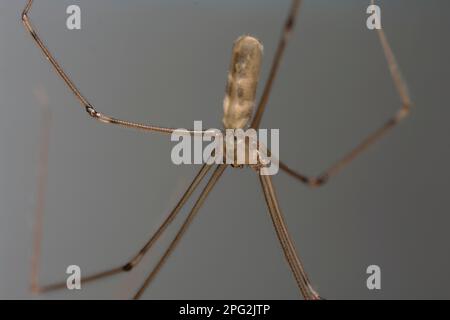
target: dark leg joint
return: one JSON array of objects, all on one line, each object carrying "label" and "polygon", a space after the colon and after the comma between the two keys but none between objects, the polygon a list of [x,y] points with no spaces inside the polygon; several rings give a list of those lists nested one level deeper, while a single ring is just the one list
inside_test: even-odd
[{"label": "dark leg joint", "polygon": [[293,16],[290,16],[286,23],[285,28],[285,30],[289,32],[290,31],[293,29],[295,20]]},{"label": "dark leg joint", "polygon": [[134,258],[130,261],[124,266],[122,268],[123,271],[128,272],[132,270],[140,262],[142,258],[145,253],[141,251],[139,255]]},{"label": "dark leg joint", "polygon": [[312,187],[320,187],[327,183],[329,179],[329,177],[326,173],[325,175],[320,176],[317,178],[315,178],[309,179],[309,185]]},{"label": "dark leg joint", "polygon": [[131,262],[129,263],[127,263],[124,267],[123,265],[122,269],[124,272],[128,272],[132,270],[135,266],[135,264]]},{"label": "dark leg joint", "polygon": [[92,106],[88,105],[86,106],[85,107],[86,111],[91,117],[95,118],[99,118],[100,115]]}]

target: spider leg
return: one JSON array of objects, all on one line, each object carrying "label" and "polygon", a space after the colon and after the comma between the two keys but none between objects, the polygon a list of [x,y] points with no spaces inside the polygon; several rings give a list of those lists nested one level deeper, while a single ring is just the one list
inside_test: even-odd
[{"label": "spider leg", "polygon": [[[188,200],[212,167],[213,166],[205,164],[198,173],[177,204],[150,239],[135,256],[124,265],[96,273],[82,278],[81,281],[84,284],[112,276],[120,273],[129,272],[140,263],[145,254],[150,250],[162,235],[167,228],[174,220],[179,212]],[[43,208],[43,196],[41,195],[42,191],[40,191],[38,204],[36,212],[35,251],[32,270],[32,287],[34,292],[48,292],[66,288],[66,282],[61,282],[41,287],[39,287],[37,279],[37,269],[40,250],[41,236],[42,232],[38,228],[42,228]],[[40,179],[39,185],[41,190],[43,190],[43,184]],[[44,177],[46,175],[40,175]]]},{"label": "spider leg", "polygon": [[[353,160],[383,137],[395,127],[404,119],[409,115],[411,107],[411,99],[409,95],[406,83],[403,79],[400,69],[395,56],[383,29],[378,29],[377,32],[395,88],[401,100],[401,107],[394,116],[390,118],[387,122],[374,132],[368,136],[352,150],[344,156],[320,175],[315,177],[309,177],[292,169],[284,163],[280,161],[280,169],[302,182],[312,187],[317,187],[322,185],[327,182],[330,178],[338,173]],[[372,0],[372,4],[375,2]]]},{"label": "spider leg", "polygon": [[[156,126],[123,120],[106,115],[98,112],[90,102],[82,95],[80,91],[53,55],[40,37],[33,26],[29,17],[29,13],[32,7],[34,0],[28,0],[28,1],[21,15],[22,21],[26,29],[30,34],[37,45],[41,50],[45,57],[53,67],[56,72],[72,92],[85,110],[92,118],[103,123],[117,125],[123,127],[147,131],[169,134],[173,133],[177,129]],[[185,134],[197,135],[204,134],[204,131],[186,130]]]},{"label": "spider leg", "polygon": [[260,125],[273,85],[275,79],[277,75],[283,55],[287,45],[288,41],[293,29],[298,15],[299,9],[302,3],[302,0],[293,0],[288,16],[285,22],[275,55],[272,64],[269,75],[264,88],[262,95],[250,127],[257,129]]},{"label": "spider leg", "polygon": [[31,260],[30,287],[31,291],[35,292],[39,290],[38,278],[39,270],[39,265],[41,254],[41,249],[43,229],[43,218],[45,207],[45,199],[48,174],[49,147],[50,141],[51,114],[46,104],[42,110],[42,121],[40,137],[40,147],[38,165],[37,194],[36,198],[35,217],[33,228],[33,254]]},{"label": "spider leg", "polygon": [[139,299],[155,277],[176,247],[191,224],[201,206],[202,206],[207,197],[214,187],[222,175],[227,166],[226,164],[218,165],[207,184],[200,195],[196,202],[169,246],[164,253],[156,265],[152,270],[140,288],[135,295],[133,299]]},{"label": "spider leg", "polygon": [[319,295],[312,287],[300,259],[297,254],[292,240],[290,236],[276,196],[275,190],[270,176],[266,175],[260,175],[260,180],[265,198],[273,224],[284,253],[301,293],[305,300],[318,300],[322,298]]}]

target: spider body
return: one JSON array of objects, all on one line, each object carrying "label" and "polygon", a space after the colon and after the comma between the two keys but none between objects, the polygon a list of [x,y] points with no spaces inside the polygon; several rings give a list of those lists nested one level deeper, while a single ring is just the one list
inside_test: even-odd
[{"label": "spider body", "polygon": [[229,71],[225,97],[223,104],[224,111],[223,124],[226,129],[241,129],[247,126],[253,112],[256,98],[256,91],[258,83],[262,59],[263,47],[259,40],[250,36],[241,36],[235,41],[232,53],[232,58]]}]

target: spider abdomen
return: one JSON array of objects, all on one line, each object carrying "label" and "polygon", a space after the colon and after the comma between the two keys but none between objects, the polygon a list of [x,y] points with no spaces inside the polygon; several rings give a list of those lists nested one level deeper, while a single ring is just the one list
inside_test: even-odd
[{"label": "spider abdomen", "polygon": [[225,97],[223,103],[224,111],[223,123],[226,129],[235,129],[244,128],[250,120],[254,106],[262,59],[263,47],[259,40],[250,36],[241,36],[235,42],[233,47],[231,64],[229,70]]}]

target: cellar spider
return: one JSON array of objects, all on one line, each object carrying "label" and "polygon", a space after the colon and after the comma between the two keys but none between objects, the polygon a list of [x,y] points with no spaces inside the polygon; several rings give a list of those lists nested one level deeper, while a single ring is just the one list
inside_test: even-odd
[{"label": "cellar spider", "polygon": [[[226,129],[247,128],[259,129],[276,76],[300,9],[303,0],[293,0],[284,24],[268,77],[258,104],[254,103],[262,49],[258,40],[249,36],[240,37],[235,43],[228,81],[226,97],[224,103],[224,125]],[[154,245],[174,219],[212,168],[215,168],[206,185],[200,194],[180,228],[166,250],[134,296],[135,300],[140,298],[174,250],[180,241],[208,196],[229,164],[204,164],[195,177],[174,208],[144,246],[127,262],[117,267],[82,278],[83,283],[91,282],[122,273],[129,272],[140,263],[144,256]],[[407,116],[410,110],[411,102],[406,85],[401,75],[396,59],[383,30],[378,28],[377,32],[395,88],[400,98],[401,106],[398,112],[383,125],[321,174],[314,177],[307,176],[292,169],[278,159],[280,169],[310,187],[322,186],[365,150],[381,138]],[[260,183],[275,231],[302,297],[309,300],[321,299],[320,295],[314,290],[298,255],[289,233],[277,199],[277,195],[270,176],[259,174]],[[34,0],[28,0],[21,16],[24,26],[51,65],[75,96],[90,117],[100,122],[143,131],[171,134],[176,129],[121,120],[99,112],[82,94],[46,46],[30,21],[30,13]],[[33,292],[47,292],[65,288],[65,282],[44,286],[39,285],[37,276],[40,240],[39,228],[41,223],[43,207],[42,202],[43,195],[40,191],[37,209],[37,225],[35,249],[35,256],[33,260],[31,284]],[[263,165],[250,166],[258,173],[264,169]],[[186,133],[192,135],[206,133],[187,129]],[[244,67],[244,72],[240,73],[236,70]],[[254,105],[256,105],[256,111],[251,118]],[[39,185],[43,189],[43,179]],[[42,154],[41,159],[47,159]],[[249,70],[254,67],[258,70]],[[242,85],[242,79],[246,84]]]}]

